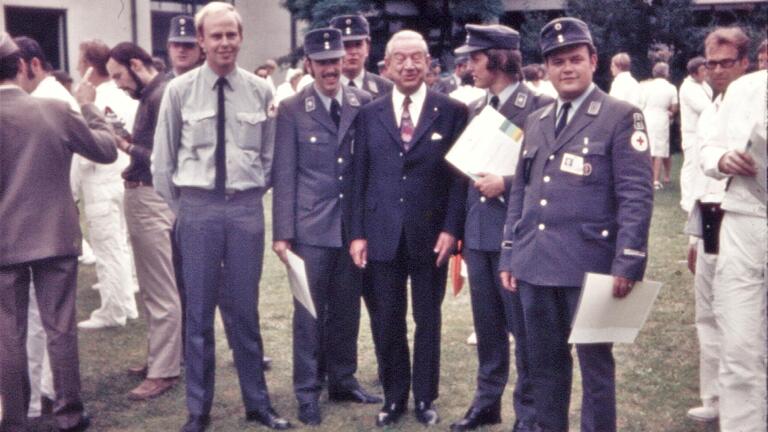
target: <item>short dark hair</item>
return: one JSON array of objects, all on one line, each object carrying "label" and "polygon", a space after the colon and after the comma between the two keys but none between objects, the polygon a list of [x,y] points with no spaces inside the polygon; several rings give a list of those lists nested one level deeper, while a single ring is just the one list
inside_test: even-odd
[{"label": "short dark hair", "polygon": [[539,72],[539,66],[536,64],[530,64],[522,67],[522,73],[526,81],[537,81],[540,79]]},{"label": "short dark hair", "polygon": [[136,59],[142,62],[145,67],[149,68],[155,66],[152,57],[143,49],[139,46],[131,42],[121,42],[112,48],[109,52],[109,57],[118,63],[130,69],[130,60]]},{"label": "short dark hair", "polygon": [[696,56],[688,61],[687,66],[687,70],[690,75],[697,74],[700,68],[705,65],[706,61],[705,57],[700,56]]},{"label": "short dark hair", "polygon": [[20,53],[21,52],[17,51],[0,58],[0,81],[15,80],[18,75],[21,57]]},{"label": "short dark hair", "polygon": [[13,39],[19,49],[20,56],[28,65],[34,58],[38,58],[42,68],[46,71],[50,71],[51,67],[46,58],[45,54],[37,41],[26,36],[20,36]]},{"label": "short dark hair", "polygon": [[521,81],[522,57],[520,50],[491,48],[484,51],[488,57],[488,69],[491,71],[499,71],[512,76]]},{"label": "short dark hair", "polygon": [[109,74],[106,68],[106,64],[110,56],[110,49],[105,43],[100,40],[89,40],[81,43],[79,47],[82,53],[84,59],[89,65],[93,67],[96,73],[101,76],[108,76]]}]

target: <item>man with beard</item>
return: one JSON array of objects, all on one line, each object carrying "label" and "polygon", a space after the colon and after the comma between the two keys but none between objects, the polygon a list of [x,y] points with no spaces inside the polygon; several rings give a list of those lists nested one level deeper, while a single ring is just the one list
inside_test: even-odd
[{"label": "man with beard", "polygon": [[[393,35],[386,47],[386,61],[397,86],[389,94],[366,105],[359,114],[355,142],[350,254],[358,268],[369,267],[376,310],[372,319],[380,324],[374,338],[379,358],[385,403],[378,415],[375,425],[382,427],[395,423],[405,411],[412,383],[417,421],[425,425],[435,425],[440,418],[433,403],[439,395],[441,305],[445,293],[448,259],[462,235],[466,189],[464,178],[443,159],[466,124],[467,108],[459,102],[439,93],[427,90],[424,80],[430,60],[426,42],[418,32],[405,30]],[[412,374],[406,323],[409,276],[415,332]]]},{"label": "man with beard", "polygon": [[[489,173],[478,173],[478,177],[468,189],[463,255],[468,268],[478,358],[477,387],[472,404],[464,418],[451,425],[451,430],[457,432],[475,429],[481,425],[499,423],[501,419],[501,400],[509,375],[510,347],[508,333],[513,334],[515,341],[515,366],[518,379],[514,388],[513,403],[516,419],[513,432],[532,432],[535,419],[529,370],[525,326],[519,294],[504,289],[499,278],[498,266],[502,234],[507,210],[508,194],[513,180],[513,176],[503,177]],[[476,87],[487,90],[487,96],[470,106],[470,117],[476,116],[487,106],[494,108],[514,124],[521,128],[530,113],[552,102],[551,98],[536,94],[522,83],[522,56],[519,50],[520,37],[518,32],[508,27],[499,25],[468,25],[466,43],[455,51],[458,55],[469,55],[468,71],[472,73]]]},{"label": "man with beard", "polygon": [[159,396],[174,386],[180,374],[181,350],[181,308],[173,270],[170,234],[175,218],[167,204],[153,188],[150,161],[159,107],[167,78],[154,68],[149,54],[133,43],[123,42],[112,48],[107,66],[110,76],[118,86],[133,98],[140,101],[130,141],[120,138],[117,147],[131,157],[130,165],[122,172],[125,188],[124,200],[125,215],[133,249],[140,294],[146,313],[148,337],[148,353],[146,363],[136,370],[145,374],[145,380],[128,394],[131,400],[145,400]]},{"label": "man with beard", "polygon": [[322,387],[319,374],[323,368],[327,372],[329,399],[333,401],[350,401],[360,403],[380,403],[381,399],[364,392],[354,375],[357,369],[357,343],[360,314],[359,303],[362,275],[348,254],[349,234],[349,204],[352,176],[352,156],[356,117],[361,107],[371,100],[367,92],[341,85],[341,60],[344,54],[340,31],[330,28],[322,28],[306,33],[304,47],[309,67],[315,82],[281,103],[278,113],[274,164],[273,249],[286,265],[288,250],[293,251],[304,260],[310,289],[317,314],[315,319],[298,301],[294,301],[293,336],[293,372],[294,390],[299,404],[298,417],[304,424],[317,425],[322,421],[318,401]]},{"label": "man with beard", "polygon": [[200,65],[204,59],[202,51],[196,40],[196,34],[194,26],[194,17],[187,15],[180,15],[172,18],[167,43],[168,55],[171,67],[167,74],[169,79],[176,77]]},{"label": "man with beard", "polygon": [[388,93],[392,88],[392,82],[364,69],[370,52],[370,27],[366,18],[361,15],[343,15],[331,18],[329,26],[340,30],[342,34],[342,40],[344,44],[345,54],[342,65],[342,84],[364,90],[375,99]]},{"label": "man with beard", "polygon": [[6,32],[0,32],[0,178],[2,189],[0,196],[0,335],[0,400],[3,406],[0,430],[11,432],[26,431],[30,393],[25,342],[30,283],[34,280],[42,320],[48,339],[47,347],[53,365],[55,400],[53,412],[56,430],[68,432],[84,431],[90,426],[90,419],[85,413],[81,395],[76,318],[77,269],[81,235],[76,205],[73,201],[68,180],[72,154],[76,152],[98,163],[112,163],[117,157],[114,138],[107,123],[93,104],[95,89],[88,82],[81,84],[75,95],[81,106],[82,115],[71,108],[66,102],[45,98],[35,98],[24,92],[31,90],[26,79],[21,78],[27,71],[17,46]]},{"label": "man with beard", "polygon": [[274,111],[271,91],[266,81],[237,66],[237,58],[243,39],[242,17],[232,5],[224,2],[211,2],[199,10],[195,18],[198,42],[206,53],[206,63],[168,83],[161,103],[153,151],[153,182],[157,191],[177,212],[179,221],[177,234],[181,251],[187,304],[187,335],[185,351],[188,420],[182,430],[186,432],[204,431],[210,423],[215,377],[214,326],[215,308],[219,305],[232,349],[248,421],[257,421],[273,429],[287,429],[292,425],[276,413],[271,404],[264,375],[263,352],[258,310],[258,294],[263,262],[264,236],[263,195],[270,186],[274,138]]}]

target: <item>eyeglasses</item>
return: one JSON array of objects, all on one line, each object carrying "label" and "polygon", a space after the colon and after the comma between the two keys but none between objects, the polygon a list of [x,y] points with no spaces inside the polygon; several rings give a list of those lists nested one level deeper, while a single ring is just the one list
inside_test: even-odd
[{"label": "eyeglasses", "polygon": [[739,59],[735,58],[736,59],[725,59],[717,61],[718,60],[708,60],[705,62],[705,66],[708,70],[712,70],[716,69],[718,65],[724,69],[728,69],[734,66]]}]

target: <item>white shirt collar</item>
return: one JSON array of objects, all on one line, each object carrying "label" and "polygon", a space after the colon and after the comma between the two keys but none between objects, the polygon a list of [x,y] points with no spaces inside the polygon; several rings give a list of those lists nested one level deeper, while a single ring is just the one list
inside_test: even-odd
[{"label": "white shirt collar", "polygon": [[[507,86],[497,95],[499,99],[499,103],[498,108],[500,109],[517,89],[519,84],[519,81]],[[488,90],[486,102],[489,104],[491,99],[494,95]]]},{"label": "white shirt collar", "polygon": [[[566,122],[568,122],[572,119],[573,115],[577,112],[580,106],[585,100],[593,91],[596,87],[594,83],[590,83],[589,87],[580,95],[576,98],[570,101],[571,105]],[[560,109],[563,104],[567,101],[558,96],[556,109],[555,115],[558,116],[560,115]]]},{"label": "white shirt collar", "polygon": [[[410,95],[411,102],[409,106],[409,112],[414,125],[414,126],[418,125],[418,120],[426,98],[427,91],[426,84],[422,82],[417,91]],[[403,103],[406,96],[398,90],[396,86],[392,89],[392,98],[396,122],[399,129],[403,108]]]},{"label": "white shirt collar", "polygon": [[341,78],[341,80],[343,84],[349,86],[351,81],[354,81],[355,85],[358,89],[363,89],[365,72],[364,68],[355,78],[351,80],[344,75],[342,73]]},{"label": "white shirt collar", "polygon": [[[316,83],[313,84],[315,93],[317,94],[327,111],[330,113],[330,106],[332,102],[332,98],[331,98],[327,96],[318,89]],[[333,98],[337,100],[341,106],[343,104],[342,93],[342,89],[340,85],[336,94]]]}]

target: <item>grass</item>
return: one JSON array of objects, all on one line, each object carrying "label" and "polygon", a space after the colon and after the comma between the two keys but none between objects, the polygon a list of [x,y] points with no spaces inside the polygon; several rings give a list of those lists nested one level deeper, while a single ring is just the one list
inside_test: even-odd
[{"label": "grass", "polygon": [[[694,327],[692,279],[684,264],[687,239],[682,233],[684,215],[678,204],[679,190],[674,179],[671,185],[655,195],[655,205],[651,235],[650,260],[646,278],[663,282],[664,286],[647,324],[634,344],[616,346],[618,415],[619,430],[652,432],[661,431],[680,432],[713,430],[685,419],[686,410],[698,403],[698,346]],[[146,326],[141,318],[130,322],[125,328],[80,333],[81,367],[84,399],[94,421],[92,430],[123,432],[154,431],[177,431],[185,421],[186,413],[183,382],[161,398],[148,402],[130,402],[125,394],[140,382],[124,372],[126,368],[143,362],[146,348]],[[266,353],[274,359],[273,370],[266,372],[270,393],[276,410],[297,424],[291,377],[291,328],[292,304],[284,269],[273,253],[268,251],[265,256],[259,308]],[[440,394],[437,404],[442,420],[433,430],[446,430],[449,424],[463,415],[473,395],[477,365],[475,348],[464,343],[472,328],[469,294],[465,288],[456,298],[448,293],[443,304],[442,364]],[[214,431],[264,430],[254,425],[245,423],[238,383],[221,325],[217,324],[216,395],[212,413]],[[324,421],[317,431],[362,431],[375,429],[373,424],[379,405],[330,404],[324,395],[320,402]],[[359,342],[359,365],[358,378],[365,387],[381,395],[381,388],[376,385],[376,367],[367,314],[363,312]],[[94,268],[82,267],[79,280],[78,319],[86,319],[89,312],[98,306],[98,293],[89,288],[95,281]],[[571,428],[578,431],[578,416],[581,392],[578,368],[575,368],[571,412]],[[483,429],[489,431],[509,430],[513,421],[511,390],[504,395],[503,414],[504,424]],[[392,431],[420,431],[424,429],[409,413]],[[674,165],[679,168],[680,160],[676,156]],[[269,225],[267,239],[272,235]]]}]

